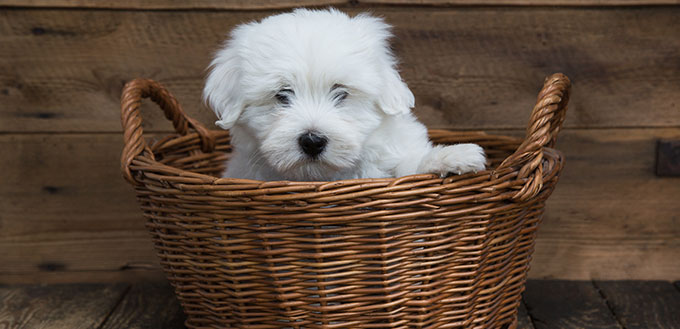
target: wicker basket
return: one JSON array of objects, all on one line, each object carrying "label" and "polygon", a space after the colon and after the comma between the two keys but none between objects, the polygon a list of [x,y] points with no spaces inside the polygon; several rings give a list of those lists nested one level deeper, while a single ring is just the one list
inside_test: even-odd
[{"label": "wicker basket", "polygon": [[[134,186],[162,266],[188,317],[187,328],[515,328],[516,314],[532,254],[537,226],[541,220],[544,204],[556,184],[563,162],[562,154],[552,148],[567,108],[570,83],[566,76],[557,73],[547,79],[531,115],[525,140],[472,132],[430,131],[435,143],[473,142],[485,147],[492,170],[444,178],[433,175],[416,175],[392,179],[362,179],[327,182],[267,182],[219,177],[230,154],[229,132],[209,130],[185,114],[173,96],[156,82],[139,78],[127,84],[122,94],[122,121],[125,143],[121,161],[124,177]],[[163,138],[149,146],[143,137],[140,101],[149,96],[173,123],[178,134]]]}]

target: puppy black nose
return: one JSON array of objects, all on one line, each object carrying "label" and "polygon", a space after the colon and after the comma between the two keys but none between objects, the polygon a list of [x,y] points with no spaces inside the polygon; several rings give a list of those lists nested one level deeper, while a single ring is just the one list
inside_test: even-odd
[{"label": "puppy black nose", "polygon": [[304,153],[312,157],[315,157],[322,153],[328,141],[325,137],[317,135],[311,132],[307,132],[299,137],[298,142],[302,149]]}]

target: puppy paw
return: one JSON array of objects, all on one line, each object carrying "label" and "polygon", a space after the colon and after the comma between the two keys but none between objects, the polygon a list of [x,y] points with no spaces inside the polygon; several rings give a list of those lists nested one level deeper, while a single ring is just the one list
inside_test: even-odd
[{"label": "puppy paw", "polygon": [[479,145],[473,144],[459,144],[448,146],[435,146],[432,150],[422,161],[418,170],[419,173],[435,173],[439,174],[443,177],[450,173],[461,174],[472,172],[476,172],[485,170],[486,159],[484,151]]}]

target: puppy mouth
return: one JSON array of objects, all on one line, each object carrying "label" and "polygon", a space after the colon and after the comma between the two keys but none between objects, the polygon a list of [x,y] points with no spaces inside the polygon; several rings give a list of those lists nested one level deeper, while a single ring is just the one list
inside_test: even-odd
[{"label": "puppy mouth", "polygon": [[331,160],[325,152],[315,156],[310,156],[301,152],[300,153],[296,161],[287,163],[287,166],[279,166],[275,169],[283,176],[293,180],[329,180],[337,174],[351,169],[355,165],[354,161],[350,162],[345,159],[345,161],[341,163],[336,163]]},{"label": "puppy mouth", "polygon": [[323,170],[336,171],[342,170],[343,168],[325,160],[323,155],[314,155],[316,156],[303,155],[303,157],[298,161],[294,163],[291,167],[285,170],[296,170],[300,169],[304,167],[316,167],[314,168],[322,167]]}]

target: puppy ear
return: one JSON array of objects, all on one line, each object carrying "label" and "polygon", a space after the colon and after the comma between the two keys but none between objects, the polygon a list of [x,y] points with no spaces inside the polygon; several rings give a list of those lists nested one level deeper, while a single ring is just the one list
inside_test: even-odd
[{"label": "puppy ear", "polygon": [[227,42],[224,48],[217,52],[216,56],[210,65],[210,71],[207,77],[203,93],[203,98],[205,102],[215,113],[219,119],[215,124],[224,129],[228,129],[232,128],[243,110],[244,104],[241,94],[240,82],[241,76],[239,58],[234,46]]},{"label": "puppy ear", "polygon": [[383,68],[379,74],[382,81],[382,87],[377,101],[378,105],[386,114],[393,115],[405,114],[410,112],[410,109],[414,107],[414,97],[412,93],[400,76],[396,68],[397,61],[390,48],[389,41],[392,37],[391,28],[389,24],[385,23],[383,19],[371,16],[366,13],[362,13],[352,19],[361,26],[361,30],[364,34],[363,36],[367,43],[373,45],[375,52],[378,56],[379,65]]},{"label": "puppy ear", "polygon": [[410,109],[414,107],[414,96],[406,84],[401,78],[393,64],[390,68],[383,73],[384,88],[378,98],[378,104],[385,113],[391,115],[400,115],[409,113]]}]

